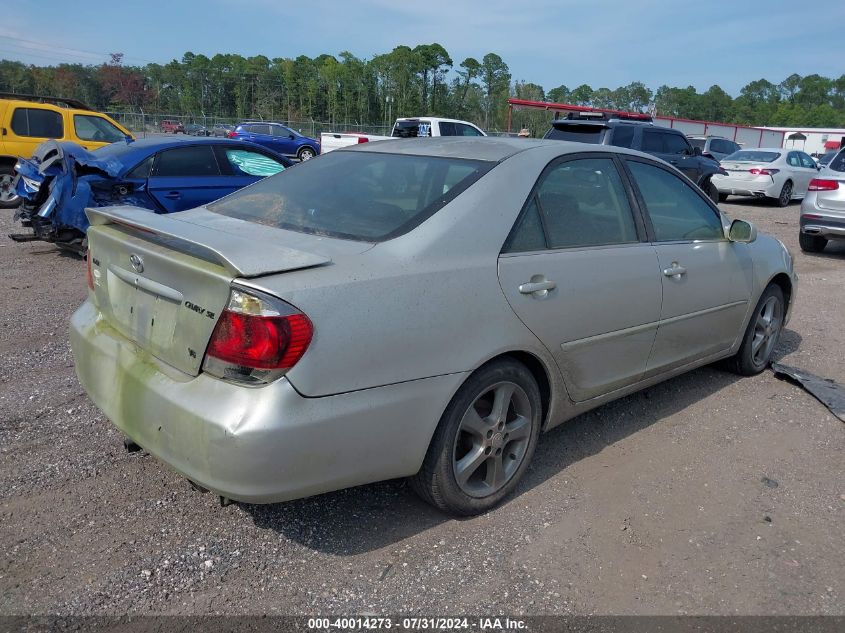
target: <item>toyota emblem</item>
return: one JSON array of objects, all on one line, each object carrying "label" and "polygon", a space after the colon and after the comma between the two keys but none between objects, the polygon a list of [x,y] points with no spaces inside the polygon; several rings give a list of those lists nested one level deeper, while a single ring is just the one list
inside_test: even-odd
[{"label": "toyota emblem", "polygon": [[140,273],[144,272],[144,266],[143,261],[140,256],[134,254],[130,254],[129,260],[135,272]]}]

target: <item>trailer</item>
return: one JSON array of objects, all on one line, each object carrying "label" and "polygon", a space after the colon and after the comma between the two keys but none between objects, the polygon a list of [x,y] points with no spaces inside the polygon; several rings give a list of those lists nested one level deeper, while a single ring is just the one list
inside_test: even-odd
[{"label": "trailer", "polygon": [[770,147],[782,147],[784,143],[784,132],[770,129],[721,122],[703,121],[675,117],[654,115],[650,117],[642,113],[636,113],[568,104],[534,101],[512,98],[508,98],[508,133],[511,133],[513,109],[536,109],[549,111],[553,119],[572,112],[598,112],[629,119],[640,118],[649,118],[653,124],[680,130],[686,135],[723,137],[734,141],[745,148]]}]

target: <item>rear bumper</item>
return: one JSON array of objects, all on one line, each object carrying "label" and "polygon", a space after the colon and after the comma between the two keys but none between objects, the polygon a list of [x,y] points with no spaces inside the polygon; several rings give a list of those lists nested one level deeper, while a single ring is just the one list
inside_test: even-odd
[{"label": "rear bumper", "polygon": [[715,176],[710,180],[717,188],[720,194],[743,196],[764,197],[778,197],[780,190],[776,185],[769,177],[758,178],[751,180],[743,180],[722,176]]},{"label": "rear bumper", "polygon": [[167,366],[145,353],[102,320],[89,300],[71,318],[70,337],[78,378],[91,399],[120,430],[160,460],[198,484],[228,498],[257,504],[282,501],[416,473],[444,408],[467,374],[453,374],[321,398],[303,398],[285,378],[261,388],[246,388],[202,374],[192,377]]},{"label": "rear bumper", "polygon": [[805,218],[803,215],[800,220],[800,231],[805,234],[809,235],[820,236],[830,239],[845,239],[845,218],[840,217],[836,218],[825,217],[815,218]]}]

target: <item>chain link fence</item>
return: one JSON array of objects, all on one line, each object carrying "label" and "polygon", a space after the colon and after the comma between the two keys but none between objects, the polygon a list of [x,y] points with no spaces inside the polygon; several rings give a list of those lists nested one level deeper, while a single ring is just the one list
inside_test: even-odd
[{"label": "chain link fence", "polygon": [[[256,121],[261,119],[244,119],[199,115],[178,115],[161,113],[129,112],[104,112],[109,116],[138,137],[162,133],[162,121],[171,121],[180,123],[184,126],[191,124],[201,125],[210,130],[217,124],[230,125],[235,126],[245,121]],[[335,123],[310,120],[278,120],[274,121],[282,124],[312,138],[318,138],[321,133],[328,132],[354,132],[370,134],[389,135],[392,130],[392,126],[363,124],[355,122]]]}]

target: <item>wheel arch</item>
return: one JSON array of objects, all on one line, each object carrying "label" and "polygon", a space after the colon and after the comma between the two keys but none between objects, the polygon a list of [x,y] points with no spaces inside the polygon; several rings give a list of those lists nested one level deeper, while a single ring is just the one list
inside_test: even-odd
[{"label": "wheel arch", "polygon": [[793,293],[793,288],[792,281],[788,275],[782,271],[770,278],[764,289],[773,284],[779,286],[784,296],[784,313],[788,314],[790,310]]},{"label": "wheel arch", "polygon": [[0,166],[14,166],[17,162],[18,158],[14,156],[6,155],[0,155]]},{"label": "wheel arch", "polygon": [[549,369],[541,359],[533,353],[522,350],[511,350],[499,354],[489,359],[477,367],[474,371],[500,360],[507,359],[515,360],[526,367],[531,373],[537,383],[540,393],[542,410],[541,429],[547,428],[549,421],[549,414],[551,409],[552,393],[552,384]]}]

